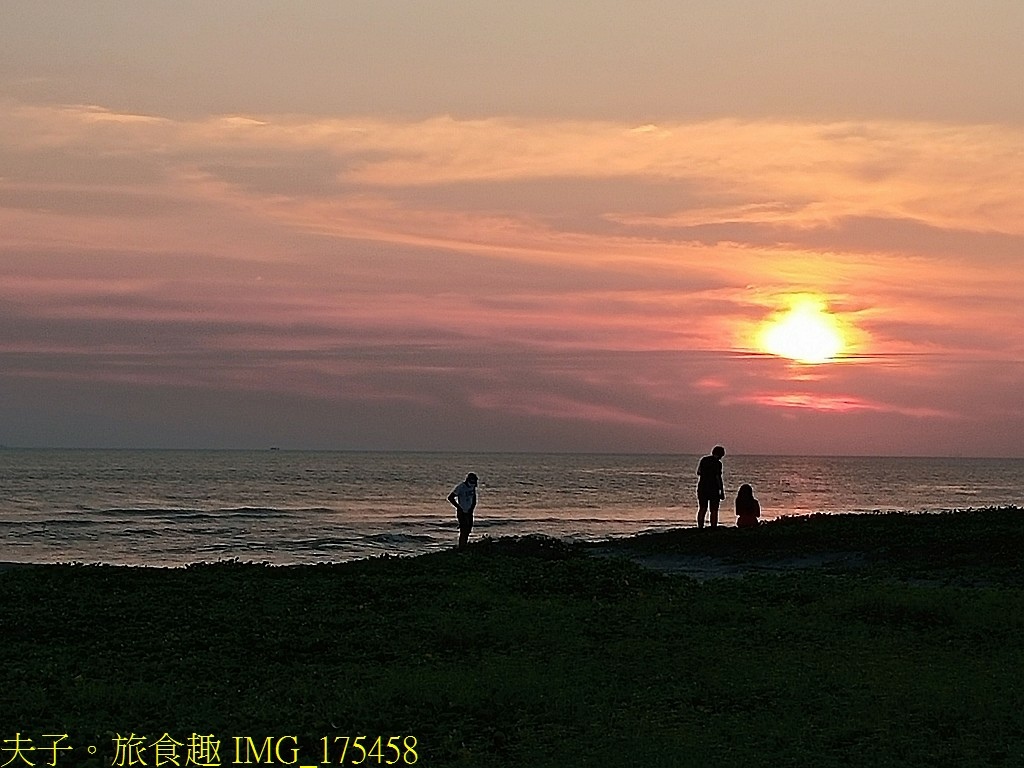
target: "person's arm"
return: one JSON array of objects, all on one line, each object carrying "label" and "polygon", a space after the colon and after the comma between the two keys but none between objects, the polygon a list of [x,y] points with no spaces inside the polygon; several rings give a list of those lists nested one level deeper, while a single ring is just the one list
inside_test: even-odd
[{"label": "person's arm", "polygon": [[448,495],[447,499],[457,510],[459,507],[457,500],[456,490],[453,489],[451,493]]},{"label": "person's arm", "polygon": [[726,498],[724,488],[724,482],[723,477],[721,472],[718,475],[719,497],[722,501]]}]

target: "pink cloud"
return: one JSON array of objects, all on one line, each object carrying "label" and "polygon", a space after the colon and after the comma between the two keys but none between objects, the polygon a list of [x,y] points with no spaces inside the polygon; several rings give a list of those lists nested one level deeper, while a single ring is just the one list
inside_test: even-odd
[{"label": "pink cloud", "polygon": [[939,409],[900,406],[853,396],[806,393],[756,393],[726,398],[723,404],[728,405],[740,403],[752,404],[766,408],[807,410],[825,413],[843,414],[861,412],[893,413],[916,418],[936,418],[947,419],[958,418],[957,414]]},{"label": "pink cloud", "polygon": [[588,402],[550,394],[488,393],[473,396],[470,401],[473,406],[487,410],[496,410],[506,413],[546,419],[569,420],[577,420],[613,424],[626,424],[642,426],[660,424],[656,419],[627,411],[619,407]]}]

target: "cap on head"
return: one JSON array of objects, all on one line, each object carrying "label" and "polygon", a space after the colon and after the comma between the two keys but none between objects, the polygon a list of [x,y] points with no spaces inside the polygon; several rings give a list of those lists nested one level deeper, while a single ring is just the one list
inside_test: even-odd
[{"label": "cap on head", "polygon": [[478,478],[476,474],[471,472],[467,475],[466,482],[474,485],[478,483]]},{"label": "cap on head", "polygon": [[725,455],[726,452],[724,446],[718,445],[713,448],[712,453],[713,456],[720,458]]}]

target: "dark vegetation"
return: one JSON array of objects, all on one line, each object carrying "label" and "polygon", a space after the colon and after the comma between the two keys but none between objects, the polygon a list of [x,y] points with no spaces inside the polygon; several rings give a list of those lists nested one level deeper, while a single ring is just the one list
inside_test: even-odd
[{"label": "dark vegetation", "polygon": [[616,542],[614,548],[625,553],[663,553],[710,556],[731,564],[771,565],[780,560],[804,558],[826,562],[833,561],[863,570],[862,575],[903,579],[921,579],[953,584],[978,585],[986,583],[1024,587],[1024,508],[1011,507],[932,514],[886,513],[855,515],[816,515],[781,518],[752,531],[729,527],[703,532],[687,529],[633,537]]},{"label": "dark vegetation", "polygon": [[[228,562],[173,570],[72,565],[10,569],[0,574],[0,736],[7,748],[17,732],[44,746],[43,734],[68,734],[73,750],[56,754],[58,766],[109,765],[116,756],[114,738],[134,733],[150,745],[166,733],[178,741],[181,766],[192,733],[216,736],[222,766],[258,762],[252,752],[236,754],[236,745],[293,735],[301,748],[296,765],[321,764],[325,736],[334,765],[341,754],[332,737],[365,735],[368,750],[378,736],[415,736],[416,765],[439,766],[1024,766],[1024,510],[1004,509],[933,515],[822,516],[774,522],[757,530],[678,531],[615,542],[620,557],[594,557],[587,548],[540,538],[478,542],[467,550],[404,559],[382,558],[339,565],[278,567]],[[754,566],[786,560],[817,562],[822,553],[856,554],[831,564],[699,581],[642,568],[629,558],[650,553],[701,557]],[[414,755],[382,748],[362,765],[406,764]],[[51,754],[29,755],[36,765],[49,765]],[[157,753],[152,747],[140,755],[153,767]],[[350,748],[346,765],[362,757]],[[265,752],[259,761],[284,762]]]}]

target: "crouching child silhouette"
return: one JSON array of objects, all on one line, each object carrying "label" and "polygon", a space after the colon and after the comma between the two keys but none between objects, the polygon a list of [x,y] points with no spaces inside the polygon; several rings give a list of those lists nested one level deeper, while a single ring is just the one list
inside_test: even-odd
[{"label": "crouching child silhouette", "polygon": [[751,485],[747,484],[742,484],[738,490],[735,502],[735,507],[737,518],[736,526],[741,528],[754,527],[758,525],[761,512],[759,501],[754,497]]}]

